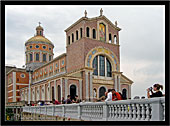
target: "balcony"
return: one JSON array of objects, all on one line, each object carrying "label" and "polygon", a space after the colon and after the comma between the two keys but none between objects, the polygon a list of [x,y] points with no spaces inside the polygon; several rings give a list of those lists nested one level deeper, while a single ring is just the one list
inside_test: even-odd
[{"label": "balcony", "polygon": [[31,119],[34,120],[33,114],[34,116],[35,114],[44,115],[54,117],[59,117],[68,118],[87,121],[165,121],[165,97],[160,97],[158,98],[145,99],[129,100],[114,101],[102,102],[90,102],[75,104],[65,104],[59,105],[39,106],[30,106],[23,107],[23,112],[28,114],[28,113],[32,114]]}]

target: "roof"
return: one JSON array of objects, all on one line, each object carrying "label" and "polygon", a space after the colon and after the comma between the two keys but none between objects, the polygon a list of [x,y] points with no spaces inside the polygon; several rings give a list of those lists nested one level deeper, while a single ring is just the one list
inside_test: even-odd
[{"label": "roof", "polygon": [[35,36],[29,39],[26,43],[29,42],[34,42],[38,41],[41,42],[45,42],[53,45],[53,43],[49,40],[43,36],[38,35],[36,36]]},{"label": "roof", "polygon": [[99,20],[97,19],[102,19],[106,20],[108,24],[109,24],[113,27],[119,31],[122,29],[120,28],[115,25],[107,18],[103,15],[104,16],[100,16],[92,18],[83,17],[81,18],[69,27],[65,30],[65,32],[69,31],[69,30],[79,23],[84,20],[88,21]]}]

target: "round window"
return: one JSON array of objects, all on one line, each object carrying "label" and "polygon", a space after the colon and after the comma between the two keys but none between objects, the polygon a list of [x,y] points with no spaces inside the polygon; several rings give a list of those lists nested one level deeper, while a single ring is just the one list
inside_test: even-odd
[{"label": "round window", "polygon": [[51,50],[51,48],[48,49]]},{"label": "round window", "polygon": [[21,76],[20,74],[21,78],[25,78],[25,74],[21,74]]},{"label": "round window", "polygon": [[30,49],[32,49],[32,46],[30,46]]},{"label": "round window", "polygon": [[46,46],[43,46],[43,49],[46,49]]},{"label": "round window", "polygon": [[36,48],[39,48],[39,45],[36,45]]}]

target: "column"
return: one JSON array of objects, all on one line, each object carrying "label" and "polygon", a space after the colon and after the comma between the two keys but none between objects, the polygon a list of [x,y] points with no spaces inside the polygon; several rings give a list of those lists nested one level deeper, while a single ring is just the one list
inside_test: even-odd
[{"label": "column", "polygon": [[34,58],[34,53],[35,55],[34,51],[32,54],[33,58],[32,56],[33,60],[32,59],[33,63],[35,61]]},{"label": "column", "polygon": [[65,78],[65,99],[67,99],[68,91],[68,80],[69,79]]},{"label": "column", "polygon": [[120,75],[118,75],[118,76],[117,80],[118,78],[117,84],[118,82],[118,86],[119,90],[118,88],[119,92],[122,92],[121,89],[120,79]]},{"label": "column", "polygon": [[56,80],[54,80],[54,98],[57,99],[56,94],[57,93],[56,90]]},{"label": "column", "polygon": [[85,72],[85,76],[86,88],[86,100],[90,99],[89,98],[89,93],[87,92],[89,92],[88,88],[89,90],[88,81],[88,72]]},{"label": "column", "polygon": [[40,100],[40,86],[38,86],[38,88],[39,94],[37,95],[39,95],[38,100]]},{"label": "column", "polygon": [[49,98],[47,99],[51,100],[51,83],[49,81],[48,87],[49,85],[49,90],[48,94]]},{"label": "column", "polygon": [[131,85],[129,85],[129,89],[128,98],[131,98]]},{"label": "column", "polygon": [[117,90],[117,75],[114,75],[115,87],[116,92]]},{"label": "column", "polygon": [[34,101],[36,101],[36,94],[35,85],[34,88]]},{"label": "column", "polygon": [[62,92],[63,88],[62,87],[62,78],[60,79],[61,85],[61,101],[63,96]]},{"label": "column", "polygon": [[82,80],[79,80],[79,82],[80,94],[79,98],[82,100]]},{"label": "column", "polygon": [[98,57],[98,77],[100,74],[99,68],[100,70],[99,65],[99,55]]},{"label": "column", "polygon": [[54,70],[55,64],[53,62],[53,76],[54,74]]},{"label": "column", "polygon": [[46,97],[46,88],[44,83],[44,102],[46,100],[45,95]]},{"label": "column", "polygon": [[107,77],[107,66],[106,57],[104,57],[105,59],[105,77]]},{"label": "column", "polygon": [[46,56],[46,61],[50,62],[49,61],[49,53],[47,53]]},{"label": "column", "polygon": [[16,102],[16,72],[13,72],[13,102]]},{"label": "column", "polygon": [[92,102],[93,96],[93,89],[92,76],[93,72],[90,72],[90,98]]}]

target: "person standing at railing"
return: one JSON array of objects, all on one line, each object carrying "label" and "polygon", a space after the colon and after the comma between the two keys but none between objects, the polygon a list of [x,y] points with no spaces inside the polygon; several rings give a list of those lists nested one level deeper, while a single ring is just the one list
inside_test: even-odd
[{"label": "person standing at railing", "polygon": [[118,100],[122,100],[122,99],[121,95],[117,92],[114,90],[116,89],[112,89],[112,101]]},{"label": "person standing at railing", "polygon": [[[163,85],[158,84],[154,84],[152,89],[152,87],[151,87],[147,89],[147,94],[148,98],[159,97],[160,97],[164,96],[160,90],[160,87],[162,91],[163,89]],[[156,93],[153,92],[154,90],[155,92]],[[150,94],[151,91],[151,96]]]},{"label": "person standing at railing", "polygon": [[66,104],[71,104],[73,102],[71,100],[71,96],[69,94],[67,97]]},{"label": "person standing at railing", "polygon": [[60,103],[60,102],[54,99],[53,100],[53,104],[57,105],[62,103]]},{"label": "person standing at railing", "polygon": [[105,101],[112,101],[112,89],[108,89],[107,97]]}]

